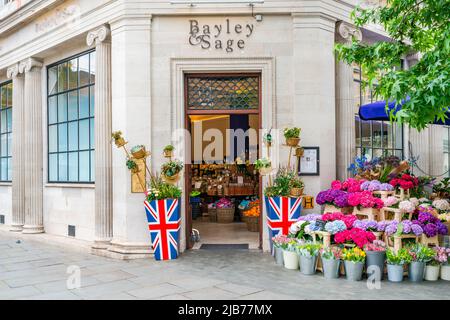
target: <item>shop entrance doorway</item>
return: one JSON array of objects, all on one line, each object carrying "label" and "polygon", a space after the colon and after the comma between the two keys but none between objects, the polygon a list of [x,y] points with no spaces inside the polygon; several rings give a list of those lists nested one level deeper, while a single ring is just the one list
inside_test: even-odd
[{"label": "shop entrance doorway", "polygon": [[259,130],[261,126],[260,102],[261,77],[259,73],[223,73],[219,74],[189,73],[185,75],[185,125],[191,136],[190,143],[190,157],[187,161],[185,178],[186,206],[186,229],[187,247],[197,249],[224,248],[243,248],[256,249],[261,247],[261,190],[261,179],[253,164],[259,153]]}]

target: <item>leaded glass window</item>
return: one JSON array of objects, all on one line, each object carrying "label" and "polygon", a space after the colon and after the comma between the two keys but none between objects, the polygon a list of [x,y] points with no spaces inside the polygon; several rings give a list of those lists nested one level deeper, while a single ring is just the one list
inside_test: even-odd
[{"label": "leaded glass window", "polygon": [[12,180],[11,156],[12,138],[12,103],[13,105],[12,96],[12,82],[8,82],[6,83],[0,84],[0,181],[4,182],[8,182]]},{"label": "leaded glass window", "polygon": [[95,52],[91,51],[65,60],[48,67],[48,171],[48,182],[80,182],[89,183],[94,182],[95,169],[94,150],[94,107],[95,69]]},{"label": "leaded glass window", "polygon": [[227,75],[223,76],[207,75],[187,75],[187,104],[189,110],[238,110],[259,109],[259,75]]}]

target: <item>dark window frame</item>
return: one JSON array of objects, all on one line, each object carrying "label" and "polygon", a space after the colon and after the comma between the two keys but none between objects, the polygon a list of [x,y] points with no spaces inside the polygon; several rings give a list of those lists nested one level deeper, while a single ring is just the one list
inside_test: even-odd
[{"label": "dark window frame", "polygon": [[[91,88],[95,88],[95,81],[91,82],[90,74],[91,70],[91,53],[95,53],[95,49],[91,49],[66,58],[51,64],[46,67],[47,109],[47,183],[56,184],[83,184],[90,185],[95,184],[95,178],[92,173],[92,156],[95,156],[95,140],[93,148],[89,141],[89,149],[80,149],[80,131],[79,122],[85,120],[89,120],[88,130],[89,129],[88,137],[90,141],[91,134],[91,119],[94,123],[95,129],[95,117],[93,113],[91,116]],[[56,93],[50,93],[49,82],[49,70],[54,67],[64,64],[74,59],[77,59],[77,87],[69,89],[69,85],[67,86],[66,90],[59,91],[58,74],[57,71]],[[59,121],[58,116],[58,96],[64,95],[72,92],[77,92],[78,115],[76,120],[69,120],[69,108],[67,107],[66,121]],[[80,152],[89,152],[89,181],[80,181]],[[80,75],[79,71],[80,67],[79,58],[86,55],[88,56],[89,74],[89,83],[80,86]],[[80,98],[80,91],[87,88],[88,92],[89,113],[87,117],[79,118]],[[69,123],[78,123],[77,131],[78,143],[78,148],[75,150],[69,150]],[[58,129],[60,124],[67,124],[67,151],[59,151],[59,133]],[[78,180],[70,180],[69,155],[75,153],[78,155],[77,168],[77,172]],[[67,173],[67,180],[60,180],[59,167],[59,154],[67,154]],[[56,148],[58,150],[50,152],[50,126],[56,126],[57,144]],[[57,154],[56,171],[57,180],[51,180],[50,175],[50,156]],[[56,96],[56,122],[50,124],[50,111],[49,113],[50,99]],[[67,71],[67,85],[69,82],[69,74]],[[95,102],[94,109],[95,111]]]},{"label": "dark window frame", "polygon": [[[8,159],[11,166],[12,158],[12,141],[9,144],[8,137],[9,135],[12,139],[12,123],[11,125],[11,130],[8,130],[8,122],[6,118],[5,125],[6,124],[6,132],[0,132],[0,153],[2,148],[2,137],[5,136],[6,146],[6,156],[0,154],[0,182],[5,183],[12,182],[12,170],[10,170],[8,163]],[[0,83],[0,130],[1,128],[2,114],[6,114],[7,117],[8,111],[11,110],[11,122],[12,122],[12,116],[13,108],[12,103],[8,104],[12,99],[14,87],[13,89],[12,85],[12,81],[11,80]],[[6,88],[6,108],[2,108],[1,104],[2,102],[2,96],[1,92],[3,88],[8,86],[11,85],[11,97],[9,97],[9,92]],[[1,178],[2,164],[2,160],[6,159],[6,173],[7,177],[6,180]],[[11,176],[9,176],[8,172],[11,172]]]},{"label": "dark window frame", "polygon": [[[358,126],[359,136],[359,144],[355,143],[356,155],[364,155],[363,150],[370,150],[371,160],[374,156],[374,151],[381,150],[382,156],[386,152],[391,155],[396,155],[397,152],[400,152],[401,156],[400,158],[403,159],[404,155],[404,138],[403,125],[400,126],[401,138],[401,148],[397,148],[392,140],[393,146],[394,147],[390,148],[383,147],[383,141],[384,131],[380,129],[380,147],[374,147],[374,143],[373,126],[374,122],[380,123],[382,128],[384,127],[384,123],[389,123],[389,121],[380,121],[372,120],[366,121],[360,119],[357,112],[355,115],[355,122]],[[353,82],[357,84],[359,88],[359,106],[361,106],[363,102],[362,74],[361,69],[354,66],[353,78]],[[368,122],[370,126],[370,146],[364,146],[362,136],[362,121]],[[373,93],[370,89],[370,103],[374,102],[373,97]],[[396,130],[394,126],[398,125],[392,122],[392,131]],[[354,78],[355,71],[357,71],[359,78]],[[358,117],[358,121],[356,120]]]}]

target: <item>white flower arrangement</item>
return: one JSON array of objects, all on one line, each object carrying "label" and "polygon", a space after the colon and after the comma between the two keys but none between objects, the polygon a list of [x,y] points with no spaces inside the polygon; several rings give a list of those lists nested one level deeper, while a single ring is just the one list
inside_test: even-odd
[{"label": "white flower arrangement", "polygon": [[413,213],[415,211],[416,207],[413,202],[406,200],[399,202],[399,209],[403,212],[409,213]]},{"label": "white flower arrangement", "polygon": [[410,198],[409,201],[416,207],[418,206],[420,202],[417,198],[413,197],[414,198]]},{"label": "white flower arrangement", "polygon": [[300,231],[303,224],[307,222],[308,221],[304,221],[300,220],[291,225],[289,229],[289,233],[294,234],[295,234]]},{"label": "white flower arrangement", "polygon": [[432,202],[433,207],[441,211],[445,211],[450,210],[450,205],[448,201],[444,199],[437,199]]}]

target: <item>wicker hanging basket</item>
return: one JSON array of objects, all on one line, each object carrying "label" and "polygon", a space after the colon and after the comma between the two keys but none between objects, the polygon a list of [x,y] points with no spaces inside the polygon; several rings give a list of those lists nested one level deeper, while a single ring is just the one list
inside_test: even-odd
[{"label": "wicker hanging basket", "polygon": [[286,138],[286,144],[291,147],[294,147],[298,146],[299,142],[300,142],[300,138]]},{"label": "wicker hanging basket", "polygon": [[303,187],[301,188],[291,188],[290,192],[290,196],[295,197],[299,197],[303,195],[303,191],[304,189]]},{"label": "wicker hanging basket", "polygon": [[179,173],[176,174],[172,176],[167,176],[163,174],[161,175],[164,181],[170,184],[176,184],[179,179]]},{"label": "wicker hanging basket", "polygon": [[126,140],[125,142],[124,138],[119,138],[114,140],[115,144],[118,148],[122,147],[126,144]]},{"label": "wicker hanging basket", "polygon": [[131,153],[135,159],[141,159],[147,156],[148,156],[148,154],[145,149],[145,147],[143,147],[137,150],[138,151],[131,152]]}]

